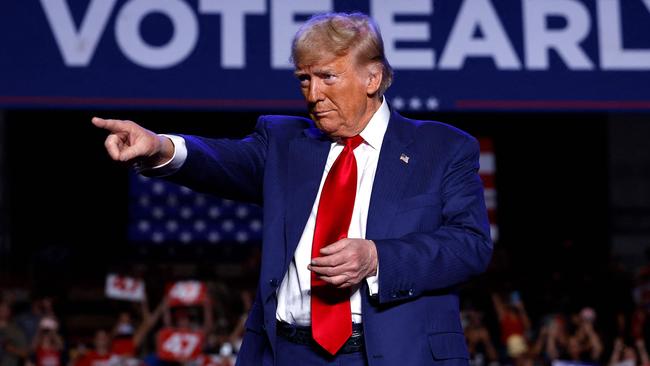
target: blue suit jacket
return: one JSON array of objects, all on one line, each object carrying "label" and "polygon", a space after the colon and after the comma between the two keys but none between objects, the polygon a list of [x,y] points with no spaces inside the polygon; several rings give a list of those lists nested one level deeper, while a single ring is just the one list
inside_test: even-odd
[{"label": "blue suit jacket", "polygon": [[[376,243],[379,259],[379,294],[371,299],[364,282],[362,290],[362,308],[367,357],[371,366],[447,364],[467,364],[468,356],[459,315],[459,300],[454,286],[485,270],[491,256],[492,249],[481,181],[477,173],[479,150],[476,140],[462,131],[441,123],[406,119],[393,111],[381,149],[369,210],[366,237]],[[261,116],[253,134],[241,140],[209,139],[185,135],[189,156],[184,165],[170,179],[200,191],[209,192],[229,198],[259,203],[263,206],[264,218],[262,260],[258,291],[246,324],[246,331],[238,359],[238,365],[273,365],[275,334],[276,291],[293,256],[317,193],[331,142],[310,120],[292,116]],[[409,157],[408,164],[399,158],[403,154]]]}]

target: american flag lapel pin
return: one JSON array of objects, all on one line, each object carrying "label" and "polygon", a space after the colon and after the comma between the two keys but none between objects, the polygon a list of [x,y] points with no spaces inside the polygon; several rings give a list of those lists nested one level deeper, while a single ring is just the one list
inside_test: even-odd
[{"label": "american flag lapel pin", "polygon": [[400,159],[403,163],[408,164],[409,162],[410,157],[403,153],[400,155]]}]

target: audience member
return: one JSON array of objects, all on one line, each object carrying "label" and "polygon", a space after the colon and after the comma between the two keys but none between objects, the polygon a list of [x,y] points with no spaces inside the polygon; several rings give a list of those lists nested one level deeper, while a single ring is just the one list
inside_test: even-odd
[{"label": "audience member", "polygon": [[110,350],[110,338],[108,332],[105,330],[101,329],[96,331],[93,340],[93,348],[77,356],[72,364],[74,366],[107,366],[111,363],[109,361],[113,356]]},{"label": "audience member", "polygon": [[495,366],[498,362],[498,354],[492,342],[490,334],[487,328],[483,323],[483,313],[474,309],[468,309],[462,312],[464,333],[468,344],[468,348],[470,355],[470,362],[472,366],[481,366],[488,365]]},{"label": "audience member", "polygon": [[58,321],[49,316],[41,318],[41,320],[38,329],[32,341],[32,350],[36,366],[61,366],[62,364],[61,360],[64,347],[63,339],[58,331]]},{"label": "audience member", "polygon": [[510,293],[510,298],[507,302],[503,300],[503,296],[495,293],[492,294],[492,300],[498,318],[502,344],[506,347],[507,354],[512,360],[516,366],[527,366],[532,365],[532,360],[529,351],[529,341],[528,336],[530,332],[531,328],[530,322],[522,300],[518,292],[515,291]]},{"label": "audience member", "polygon": [[0,299],[0,366],[22,366],[27,359],[29,354],[29,346],[26,338],[22,330],[15,323],[12,318],[12,313],[11,304],[6,299]]}]

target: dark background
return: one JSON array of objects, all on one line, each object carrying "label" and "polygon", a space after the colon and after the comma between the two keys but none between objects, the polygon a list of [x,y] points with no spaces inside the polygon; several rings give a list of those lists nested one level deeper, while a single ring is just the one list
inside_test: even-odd
[{"label": "dark background", "polygon": [[[156,132],[173,132],[232,137],[242,136],[251,131],[259,113],[108,111],[14,111],[6,113],[7,189],[12,245],[10,268],[52,281],[62,274],[56,268],[65,267],[65,272],[103,272],[104,268],[90,263],[96,260],[109,264],[126,260],[145,260],[150,257],[160,258],[167,255],[190,260],[200,248],[158,248],[129,244],[126,237],[127,213],[128,168],[109,160],[102,143],[107,134],[90,123],[91,116],[131,119]],[[549,271],[562,258],[557,251],[569,239],[575,247],[587,249],[577,265],[598,268],[607,264],[610,245],[608,175],[608,114],[602,113],[468,113],[406,114],[411,117],[441,120],[478,136],[493,138],[496,156],[498,201],[497,213],[500,238],[497,247],[507,252],[510,271],[532,278]]]},{"label": "dark background", "polygon": [[[616,329],[614,314],[621,311],[630,315],[634,308],[632,296],[635,272],[646,263],[643,253],[650,240],[650,154],[650,113],[570,112],[524,112],[404,113],[408,117],[444,121],[479,137],[492,138],[496,160],[497,214],[499,236],[488,272],[461,286],[462,307],[484,309],[491,329],[498,329],[490,300],[491,293],[520,292],[534,325],[551,312],[575,313],[584,306],[594,307],[600,315],[599,327],[607,348]],[[184,278],[224,281],[232,288],[256,288],[260,243],[241,244],[224,242],[218,244],[158,245],[129,242],[127,237],[129,168],[110,160],[102,144],[108,133],[94,127],[90,121],[93,116],[130,119],[158,133],[178,132],[218,137],[240,137],[250,132],[261,112],[105,110],[42,110],[9,110],[4,113],[2,150],[4,201],[4,245],[0,247],[0,288],[28,288],[32,294],[49,294],[56,298],[60,315],[69,317],[70,334],[74,334],[75,314],[96,313],[95,318],[111,322],[113,310],[102,297],[103,281],[108,271],[145,276],[149,293],[162,294],[165,281]],[[237,298],[230,299],[231,309],[240,309]]]}]

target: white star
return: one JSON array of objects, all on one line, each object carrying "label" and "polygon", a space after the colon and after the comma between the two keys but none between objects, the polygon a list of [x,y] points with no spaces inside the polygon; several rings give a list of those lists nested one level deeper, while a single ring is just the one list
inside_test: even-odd
[{"label": "white star", "polygon": [[219,207],[215,206],[211,206],[208,212],[208,215],[211,217],[209,218],[215,219],[219,217],[221,213]]},{"label": "white star", "polygon": [[426,101],[426,105],[427,109],[432,110],[437,110],[439,107],[439,102],[437,98],[433,97],[429,97]]},{"label": "white star", "polygon": [[163,183],[161,182],[155,182],[152,187],[152,191],[156,194],[161,194],[165,191],[165,187]]},{"label": "white star", "polygon": [[241,219],[244,219],[248,214],[248,208],[242,205],[243,206],[239,206],[236,211],[236,216]]},{"label": "white star", "polygon": [[165,239],[164,234],[160,232],[154,232],[152,236],[152,241],[156,243],[162,243]]},{"label": "white star", "polygon": [[262,227],[262,224],[260,220],[252,220],[250,224],[250,226],[251,230],[256,231],[260,231]]},{"label": "white star", "polygon": [[178,224],[175,220],[170,220],[166,222],[166,229],[170,232],[175,232],[178,228],[179,225]]},{"label": "white star", "polygon": [[405,105],[405,102],[400,96],[393,98],[392,105],[398,110],[402,109]]},{"label": "white star", "polygon": [[194,224],[194,228],[197,232],[201,232],[206,229],[206,223],[202,220],[197,220]]},{"label": "white star", "polygon": [[189,207],[183,207],[180,212],[181,217],[185,219],[189,219],[193,214],[193,212],[191,208]]},{"label": "white star", "polygon": [[180,235],[180,241],[184,243],[189,243],[192,239],[192,234],[189,232],[182,232]]},{"label": "white star", "polygon": [[225,220],[222,224],[222,229],[227,232],[229,232],[233,230],[235,226],[232,220]]},{"label": "white star", "polygon": [[208,241],[212,242],[210,243],[215,243],[219,241],[220,239],[220,234],[217,232],[213,231],[208,234]]},{"label": "white star", "polygon": [[421,100],[419,98],[415,97],[414,97],[410,99],[409,103],[409,107],[414,110],[418,110],[421,108],[422,104]]},{"label": "white star", "polygon": [[243,231],[239,231],[236,235],[236,241],[240,243],[246,242],[248,239],[248,235],[247,233]]},{"label": "white star", "polygon": [[148,221],[144,220],[141,220],[138,224],[138,229],[143,232],[145,232],[149,230],[150,229],[150,225]]}]

